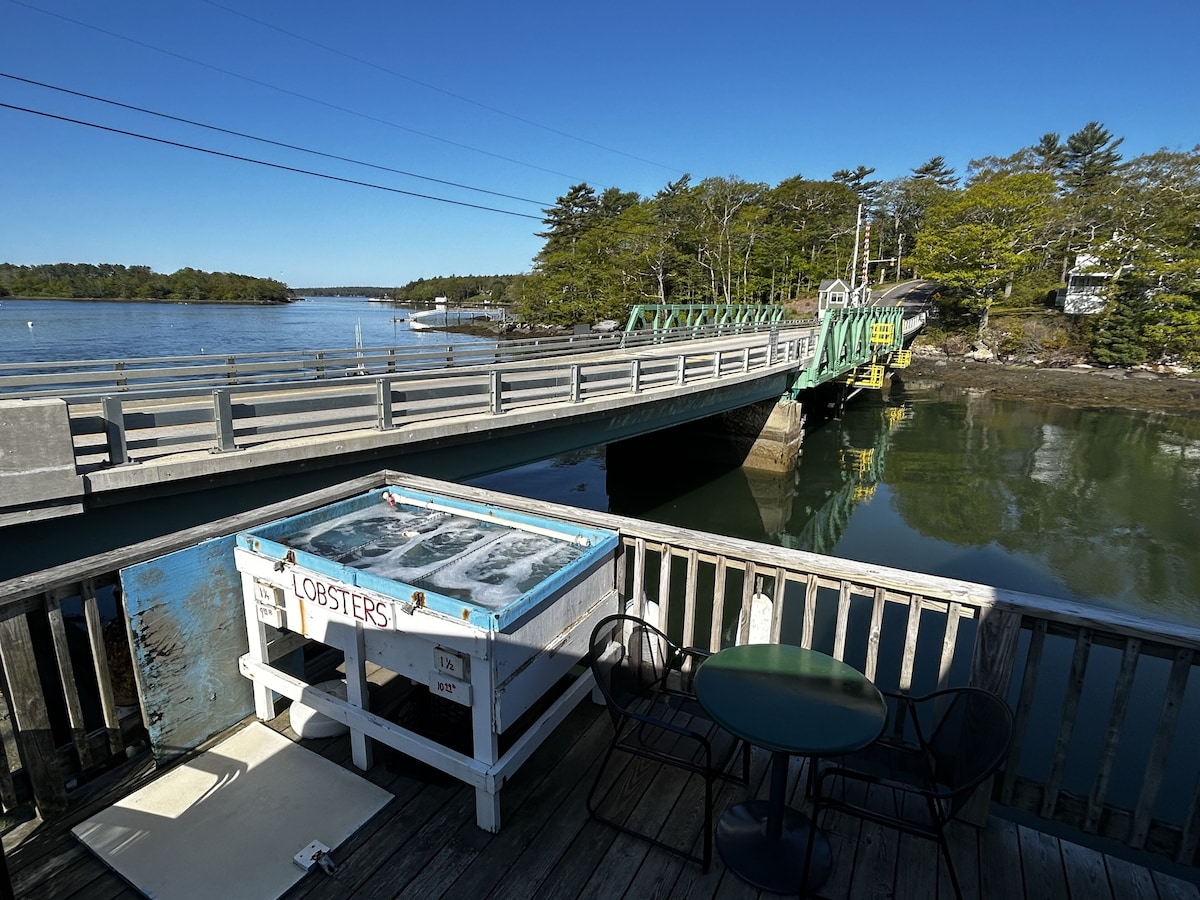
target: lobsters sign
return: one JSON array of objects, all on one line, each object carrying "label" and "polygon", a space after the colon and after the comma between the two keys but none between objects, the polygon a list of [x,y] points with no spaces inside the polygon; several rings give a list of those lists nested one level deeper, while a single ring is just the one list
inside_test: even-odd
[{"label": "lobsters sign", "polygon": [[290,570],[290,590],[293,596],[307,606],[311,611],[315,607],[330,615],[359,622],[376,629],[391,630],[395,628],[395,604],[392,599],[298,568]]}]

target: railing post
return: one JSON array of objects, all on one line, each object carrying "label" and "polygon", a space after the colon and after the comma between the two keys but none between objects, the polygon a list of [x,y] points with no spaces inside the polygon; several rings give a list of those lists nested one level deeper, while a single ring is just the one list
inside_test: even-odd
[{"label": "railing post", "polygon": [[641,389],[640,380],[640,359],[633,359],[630,365],[630,392],[634,394],[639,394]]},{"label": "railing post", "polygon": [[110,465],[121,465],[129,462],[126,435],[124,426],[122,401],[119,397],[105,396],[101,400],[102,417],[105,423],[106,439]]},{"label": "railing post", "polygon": [[502,411],[502,385],[501,372],[494,370],[489,373],[489,393],[490,413],[499,415]]},{"label": "railing post", "polygon": [[324,358],[324,351],[319,351],[315,354],[316,368],[316,377],[319,379],[323,379],[326,377],[325,372],[325,367],[323,362]]},{"label": "railing post", "polygon": [[677,359],[677,368],[676,381],[677,385],[682,386],[686,383],[686,356],[680,355]]},{"label": "railing post", "polygon": [[377,429],[383,431],[390,430],[393,426],[392,395],[392,382],[390,378],[380,378],[377,382]]},{"label": "railing post", "polygon": [[722,371],[722,351],[718,349],[714,352],[713,378],[720,378]]},{"label": "railing post", "polygon": [[228,384],[233,385],[238,384],[238,372],[236,366],[236,357],[231,356],[226,358],[227,369],[226,378]]},{"label": "railing post", "polygon": [[229,390],[219,389],[212,392],[214,408],[213,413],[215,432],[215,443],[209,452],[216,453],[237,450],[234,439],[233,417]]},{"label": "railing post", "polygon": [[749,347],[744,347],[742,351],[742,372],[745,373],[749,371],[750,365],[750,351]]},{"label": "railing post", "polygon": [[[993,607],[980,609],[968,680],[968,686],[981,688],[1007,698],[1015,665],[1022,617],[1020,613]],[[965,821],[978,826],[986,825],[994,780],[990,778],[979,787],[961,810],[960,817]]]},{"label": "railing post", "polygon": [[66,810],[68,805],[64,778],[58,763],[58,757],[35,656],[35,649],[27,615],[14,615],[0,622],[0,644],[5,648],[0,658],[4,670],[5,686],[14,723],[21,763],[27,773],[38,812],[46,819]]},{"label": "railing post", "polygon": [[453,345],[447,345],[446,350],[446,361],[445,365],[448,369],[454,366],[454,356],[453,352],[454,348]]},{"label": "railing post", "polygon": [[570,402],[577,403],[581,401],[582,387],[582,370],[580,364],[572,364],[570,367]]},{"label": "railing post", "polygon": [[115,364],[114,368],[117,374],[115,378],[115,384],[119,390],[128,390],[128,383],[126,375],[124,373],[126,365],[124,361],[120,361]]}]

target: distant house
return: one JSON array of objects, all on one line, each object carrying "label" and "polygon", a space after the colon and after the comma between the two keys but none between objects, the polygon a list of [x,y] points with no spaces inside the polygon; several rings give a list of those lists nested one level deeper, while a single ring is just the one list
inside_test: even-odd
[{"label": "distant house", "polygon": [[1075,266],[1069,271],[1067,286],[1058,290],[1056,296],[1056,308],[1067,314],[1080,315],[1095,314],[1103,311],[1106,299],[1105,290],[1116,274],[1099,269],[1100,261],[1097,257],[1081,253],[1076,258]]},{"label": "distant house", "polygon": [[830,308],[843,308],[851,304],[853,293],[851,286],[841,278],[824,280],[819,284],[818,301],[818,310],[823,311]]}]

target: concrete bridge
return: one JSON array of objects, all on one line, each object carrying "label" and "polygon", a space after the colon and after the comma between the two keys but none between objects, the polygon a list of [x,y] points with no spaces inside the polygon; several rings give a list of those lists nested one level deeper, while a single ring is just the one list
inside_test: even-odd
[{"label": "concrete bridge", "polygon": [[265,481],[308,474],[310,487],[383,465],[436,477],[465,479],[580,448],[623,441],[634,436],[751,407],[738,419],[750,465],[785,468],[794,464],[801,438],[804,392],[833,383],[840,398],[859,388],[903,354],[906,326],[910,336],[923,319],[903,320],[899,306],[840,311],[820,323],[778,321],[695,324],[561,339],[452,345],[407,353],[391,348],[238,357],[38,364],[11,374],[0,366],[0,397],[20,397],[0,401],[0,526],[26,525],[104,508],[203,492],[223,491],[244,504]]}]

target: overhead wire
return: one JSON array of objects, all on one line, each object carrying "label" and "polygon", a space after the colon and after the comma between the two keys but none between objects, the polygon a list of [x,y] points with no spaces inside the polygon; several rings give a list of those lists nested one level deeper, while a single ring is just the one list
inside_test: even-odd
[{"label": "overhead wire", "polygon": [[8,0],[8,2],[31,10],[132,44],[195,65],[271,90],[350,115],[446,144],[524,167],[540,171],[577,182],[587,181],[587,179],[506,156],[416,129],[385,119],[335,104],[242,74],[99,27],[63,14],[43,9],[24,0]]},{"label": "overhead wire", "polygon": [[448,186],[546,207],[552,205],[546,201],[536,200],[406,171],[257,136],[161,112],[7,73],[0,71],[0,77],[42,88],[196,127],[269,145],[356,165]]},{"label": "overhead wire", "polygon": [[342,183],[423,199],[538,221],[544,221],[540,216],[435,196],[314,171],[188,144],[56,114],[7,103],[0,102],[0,107],[67,123],[84,126],[99,130],[238,161]]},{"label": "overhead wire", "polygon": [[312,39],[213,0],[200,0],[206,4],[335,55],[484,110],[545,131],[595,148],[669,171],[681,173],[681,169],[641,157],[561,130],[520,115],[490,105],[411,76]]}]

